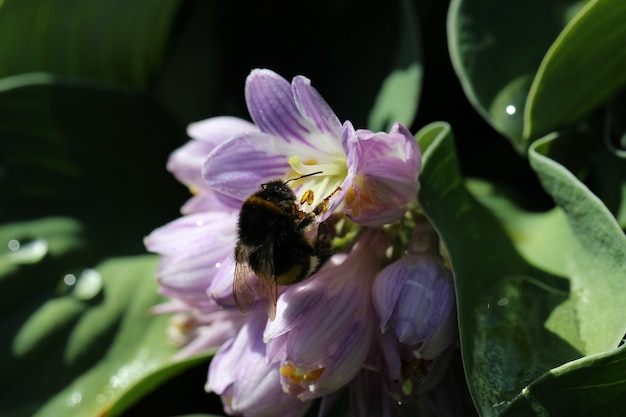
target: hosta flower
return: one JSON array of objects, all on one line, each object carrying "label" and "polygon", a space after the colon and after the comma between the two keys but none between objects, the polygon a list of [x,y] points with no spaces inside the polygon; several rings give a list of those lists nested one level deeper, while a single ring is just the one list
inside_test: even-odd
[{"label": "hosta flower", "polygon": [[[192,140],[171,155],[167,167],[194,195],[182,208],[183,217],[155,230],[145,240],[147,249],[162,256],[157,272],[161,292],[171,300],[153,308],[156,313],[175,313],[170,330],[171,338],[186,346],[178,354],[183,357],[221,346],[211,362],[206,390],[220,394],[226,413],[249,416],[302,416],[313,398],[323,397],[321,411],[326,410],[341,392],[349,392],[358,415],[389,415],[404,398],[401,384],[408,365],[430,364],[449,345],[454,326],[450,279],[446,281],[435,251],[429,259],[415,247],[414,238],[401,258],[395,255],[402,235],[397,232],[417,213],[405,214],[419,189],[420,151],[414,138],[404,126],[395,122],[388,133],[357,129],[348,121],[342,123],[305,76],[296,76],[290,83],[270,70],[253,70],[246,80],[245,96],[252,123],[232,117],[217,117],[189,125],[188,133]],[[316,212],[315,223],[306,231],[308,239],[313,236],[321,222],[339,247],[320,269],[300,282],[279,288],[275,320],[271,321],[252,294],[249,315],[241,315],[234,303],[233,284],[239,212],[243,203],[268,182],[279,179],[286,181],[304,175],[310,176],[283,184],[296,192],[298,210],[312,212],[324,200],[328,205]],[[305,193],[313,199],[299,201]]]},{"label": "hosta flower", "polygon": [[267,364],[265,360],[265,346],[262,339],[262,335],[266,319],[260,314],[251,317],[234,339],[222,346],[213,359],[210,366],[206,390],[214,392],[222,396],[226,413],[231,414],[260,417],[266,416],[271,417],[278,416],[295,417],[303,415],[310,406],[310,402],[303,402],[296,398],[283,392],[279,381],[278,364]]},{"label": "hosta flower", "polygon": [[418,223],[406,254],[382,270],[373,285],[372,300],[380,322],[381,335],[379,339],[391,378],[399,380],[416,380],[423,390],[432,386],[440,375],[441,363],[433,369],[433,360],[445,352],[456,336],[456,328],[453,281],[451,272],[445,267],[438,253],[438,240],[432,227],[426,223]]},{"label": "hosta flower", "polygon": [[158,253],[162,255],[157,274],[161,287],[161,294],[186,299],[207,300],[207,292],[215,280],[224,279],[232,281],[234,267],[230,261],[232,257],[232,249],[236,241],[236,212],[220,211],[208,211],[182,217],[152,232],[145,240],[146,247],[151,251]]},{"label": "hosta flower", "polygon": [[[445,339],[436,345],[446,347],[453,338],[453,332],[440,334],[440,329],[453,330],[448,327],[448,322],[453,318],[454,308],[454,291],[451,273],[444,267],[439,259],[424,255],[406,255],[382,270],[375,282],[373,294],[375,307],[380,319],[381,331],[392,331],[399,341],[417,350],[424,344],[436,337]],[[435,351],[431,357],[437,356],[444,349],[440,351]]]},{"label": "hosta flower", "polygon": [[214,148],[234,135],[244,132],[259,130],[252,123],[233,117],[224,116],[209,119],[191,124],[187,130],[188,135],[193,139],[172,153],[167,164],[167,168],[179,181],[187,186],[194,195],[181,209],[184,214],[216,210],[238,210],[241,203],[237,200],[233,200],[211,189],[202,177],[201,169],[207,157]]},{"label": "hosta flower", "polygon": [[355,222],[369,226],[381,226],[398,220],[405,213],[407,204],[416,195],[419,188],[417,178],[421,165],[420,151],[415,140],[406,127],[398,123],[394,124],[389,133],[375,133],[368,130],[360,129],[355,131],[350,123],[346,122],[344,126],[344,139],[348,147],[350,187],[346,190],[346,214]]},{"label": "hosta flower", "polygon": [[264,336],[267,346],[267,355],[270,362],[278,362],[282,365],[280,370],[284,389],[302,399],[311,399],[337,390],[351,380],[361,368],[369,352],[376,325],[369,301],[370,288],[388,243],[381,231],[372,231],[363,236],[349,254],[334,255],[314,278],[290,287],[280,296],[278,308],[283,313],[273,322],[268,323]]},{"label": "hosta flower", "polygon": [[296,193],[311,190],[315,198],[309,209],[334,192],[327,211],[317,221],[323,221],[346,201],[346,213],[357,222],[380,225],[397,220],[402,216],[408,202],[415,198],[418,187],[417,178],[420,166],[420,154],[416,141],[403,126],[396,124],[390,133],[375,133],[361,130],[355,131],[350,122],[341,123],[328,105],[305,77],[297,76],[290,83],[270,70],[254,70],[247,79],[245,93],[249,112],[258,130],[241,132],[214,148],[204,164],[203,175],[209,187],[229,197],[243,201],[258,190],[260,185],[276,178],[290,179],[307,174],[317,173],[294,185]]}]

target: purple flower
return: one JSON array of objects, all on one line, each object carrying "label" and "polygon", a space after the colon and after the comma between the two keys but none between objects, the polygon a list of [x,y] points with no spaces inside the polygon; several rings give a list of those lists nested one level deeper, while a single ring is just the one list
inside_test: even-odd
[{"label": "purple flower", "polygon": [[264,334],[267,345],[267,358],[272,363],[278,362],[282,365],[280,369],[284,389],[302,399],[311,399],[336,391],[350,381],[360,370],[370,349],[376,327],[369,299],[372,281],[387,247],[387,240],[381,232],[373,231],[365,234],[349,254],[334,255],[314,278],[290,287],[280,296],[278,309],[281,313],[274,322],[269,322]]},{"label": "purple flower", "polygon": [[[443,264],[438,252],[438,238],[433,228],[424,220],[414,228],[413,237],[407,247],[407,253],[399,259],[389,265],[378,274],[373,286],[372,301],[379,319],[381,333],[379,339],[380,346],[387,363],[388,372],[391,379],[399,381],[407,392],[425,392],[437,383],[447,363],[447,356],[443,354],[443,359],[438,359],[450,346],[456,335],[456,322],[452,274]],[[418,385],[413,389],[414,381]]]},{"label": "purple flower", "polygon": [[184,216],[152,232],[144,241],[148,250],[158,253],[162,256],[157,272],[161,293],[167,296],[190,300],[208,300],[208,291],[215,281],[224,280],[231,282],[234,269],[232,262],[232,250],[236,241],[236,211],[208,211]]},{"label": "purple flower", "polygon": [[[296,76],[291,83],[269,70],[253,70],[246,80],[245,97],[253,123],[230,117],[217,117],[189,125],[188,134],[193,139],[172,154],[166,166],[194,195],[182,208],[184,216],[157,229],[144,239],[147,249],[162,256],[157,272],[161,293],[171,300],[152,309],[158,313],[174,313],[169,336],[185,347],[178,353],[181,358],[221,346],[211,363],[206,389],[220,395],[227,413],[249,416],[301,416],[308,410],[312,398],[323,397],[322,410],[346,387],[359,411],[388,416],[394,409],[393,400],[403,400],[403,375],[408,365],[430,364],[449,344],[454,331],[453,287],[434,249],[427,254],[418,249],[419,232],[406,248],[406,254],[398,259],[388,249],[392,241],[397,250],[406,212],[413,218],[419,216],[411,203],[419,189],[420,150],[410,131],[396,122],[388,133],[355,129],[349,121],[342,123],[305,76]],[[336,251],[320,270],[299,283],[279,288],[275,321],[268,321],[262,306],[254,305],[247,316],[241,315],[234,304],[233,292],[238,213],[244,201],[261,189],[261,185],[278,178],[285,180],[308,174],[315,174],[287,184],[300,197],[307,191],[314,200],[301,202],[297,209],[309,212],[328,197],[326,209],[316,217],[316,223],[325,222]],[[317,225],[312,225],[306,237],[315,236]]]},{"label": "purple flower", "polygon": [[220,210],[238,210],[242,202],[230,199],[223,195],[212,190],[204,180],[202,176],[202,167],[207,157],[214,148],[231,137],[244,132],[254,132],[258,130],[254,124],[234,117],[223,116],[209,119],[191,124],[187,130],[188,135],[193,139],[172,153],[167,163],[167,167],[181,183],[187,185],[194,196],[183,206],[182,213],[187,214],[205,211]]},{"label": "purple flower", "polygon": [[[391,330],[396,336],[399,341],[417,350],[434,337],[445,339],[433,346],[442,345],[444,349],[452,339],[453,332],[442,333],[438,330],[448,328],[448,322],[453,318],[454,310],[454,291],[451,273],[443,265],[439,259],[424,255],[408,255],[404,256],[381,271],[374,284],[373,295],[374,306],[380,318],[381,331],[385,332]],[[429,360],[438,355],[442,351],[435,351]]]},{"label": "purple flower", "polygon": [[304,402],[283,392],[279,379],[278,364],[267,364],[265,360],[265,346],[262,340],[262,335],[266,320],[263,314],[252,315],[250,320],[246,323],[236,337],[221,347],[210,364],[208,379],[205,389],[221,395],[225,410],[229,414],[258,417],[266,416],[270,417],[277,416],[296,417],[304,414],[310,406],[310,402]]},{"label": "purple flower", "polygon": [[399,219],[405,211],[407,202],[415,198],[418,187],[417,177],[420,166],[419,150],[415,138],[402,126],[396,123],[390,133],[374,133],[367,131],[355,131],[350,122],[342,124],[328,105],[305,77],[297,75],[291,83],[269,70],[258,69],[251,72],[246,82],[245,96],[249,111],[258,131],[246,131],[234,136],[213,149],[204,165],[203,174],[209,187],[228,197],[243,201],[258,190],[259,185],[276,178],[288,179],[317,172],[322,173],[305,178],[294,185],[295,193],[313,190],[314,200],[309,209],[337,190],[330,202],[328,209],[317,221],[322,221],[342,206],[347,192],[350,198],[346,211],[355,221],[370,225],[380,225]]},{"label": "purple flower", "polygon": [[393,124],[390,133],[377,133],[361,129],[355,131],[350,123],[346,122],[344,126],[344,140],[349,148],[348,157],[349,174],[351,184],[346,193],[346,214],[354,221],[365,226],[381,226],[398,220],[404,215],[407,205],[416,195],[419,188],[418,176],[421,165],[421,155],[417,143],[406,127],[398,123]]}]

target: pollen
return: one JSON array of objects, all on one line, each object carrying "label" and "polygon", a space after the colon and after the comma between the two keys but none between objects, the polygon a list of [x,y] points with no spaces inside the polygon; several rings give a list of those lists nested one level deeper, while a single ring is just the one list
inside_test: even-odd
[{"label": "pollen", "polygon": [[324,368],[319,368],[315,370],[314,370],[303,375],[302,378],[305,381],[315,381],[319,379],[323,373],[324,372]]},{"label": "pollen", "polygon": [[319,379],[324,372],[325,368],[318,368],[310,371],[305,369],[296,367],[290,360],[288,364],[281,366],[279,369],[280,374],[288,379],[289,383],[293,385],[307,385],[313,383]]},{"label": "pollen", "polygon": [[304,204],[305,202],[310,205],[313,203],[314,199],[314,194],[313,190],[307,190],[303,195],[300,201],[300,204]]}]

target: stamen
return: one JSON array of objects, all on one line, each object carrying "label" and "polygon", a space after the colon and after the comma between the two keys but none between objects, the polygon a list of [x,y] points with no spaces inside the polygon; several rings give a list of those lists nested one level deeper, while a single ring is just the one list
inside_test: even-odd
[{"label": "stamen", "polygon": [[326,368],[319,368],[303,375],[302,378],[305,381],[314,381],[320,378],[325,369]]},{"label": "stamen", "polygon": [[290,157],[288,161],[293,170],[301,174],[309,174],[318,171],[322,171],[325,176],[330,176],[343,174],[345,167],[343,170],[341,164],[335,163],[330,163],[320,164],[315,160],[307,161],[307,163],[303,163],[298,155],[293,155],[295,156]]},{"label": "stamen", "polygon": [[284,376],[289,377],[293,376],[295,373],[295,369],[292,363],[289,365],[284,365],[279,368],[279,370],[280,374]]},{"label": "stamen", "polygon": [[314,194],[313,190],[309,190],[311,189],[307,190],[306,190],[301,199],[300,202],[301,205],[305,203],[305,202],[310,205],[313,203],[314,199]]},{"label": "stamen", "polygon": [[324,372],[325,368],[320,368],[310,371],[305,370],[307,369],[298,368],[292,363],[294,362],[289,361],[288,364],[281,366],[279,369],[280,374],[288,379],[289,383],[293,385],[310,384],[318,380]]}]

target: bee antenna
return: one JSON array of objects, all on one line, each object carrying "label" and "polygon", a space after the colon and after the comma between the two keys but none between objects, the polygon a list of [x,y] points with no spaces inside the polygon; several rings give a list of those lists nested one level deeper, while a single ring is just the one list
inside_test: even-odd
[{"label": "bee antenna", "polygon": [[294,181],[307,177],[323,173],[323,171],[319,171],[311,173],[302,175],[298,177],[289,179],[286,181],[285,181],[283,185],[285,185],[288,183],[292,181]]}]

